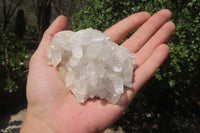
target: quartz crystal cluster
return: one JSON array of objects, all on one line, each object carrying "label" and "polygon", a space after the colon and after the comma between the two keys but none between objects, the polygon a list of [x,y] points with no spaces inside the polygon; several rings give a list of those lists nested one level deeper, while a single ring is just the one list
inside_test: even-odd
[{"label": "quartz crystal cluster", "polygon": [[118,45],[116,43],[109,41],[109,36],[105,34],[100,31],[90,28],[82,30],[76,32],[68,31],[62,31],[55,34],[51,43],[48,48],[47,53],[47,58],[48,64],[57,67],[59,67],[59,71],[66,84],[66,87],[70,88],[71,91],[75,96],[79,103],[85,102],[88,98],[92,98],[97,97],[101,99],[105,99],[109,102],[114,104],[117,103],[120,97],[124,92],[124,86],[128,87],[132,87],[132,82],[134,63],[134,54],[131,54],[128,49]]}]

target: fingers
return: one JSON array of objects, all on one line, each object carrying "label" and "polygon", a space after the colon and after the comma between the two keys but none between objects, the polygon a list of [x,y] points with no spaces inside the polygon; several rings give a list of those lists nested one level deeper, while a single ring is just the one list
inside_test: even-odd
[{"label": "fingers", "polygon": [[38,48],[36,52],[39,52],[41,54],[46,55],[46,50],[52,39],[54,35],[55,34],[60,31],[65,30],[66,30],[68,26],[68,22],[66,17],[61,15],[62,16],[57,17],[47,30],[45,32]]},{"label": "fingers", "polygon": [[138,91],[138,89],[142,87],[147,80],[151,78],[150,77],[154,74],[157,69],[163,62],[166,58],[169,52],[169,47],[167,45],[163,44],[159,46],[158,46],[146,61],[137,69],[136,70],[134,74],[133,88],[137,91]]},{"label": "fingers", "polygon": [[110,40],[117,43],[121,42],[126,35],[135,29],[140,26],[146,21],[150,18],[150,14],[146,12],[139,12],[141,13],[137,13],[130,16],[126,18],[114,25],[110,28],[103,33],[105,33],[110,36]]},{"label": "fingers", "polygon": [[120,102],[119,100],[118,105],[123,105],[127,106],[132,100],[135,95],[138,91],[150,78],[155,72],[159,66],[160,66],[167,56],[169,52],[169,47],[167,45],[163,44],[161,45],[159,45],[153,52],[145,62],[144,64],[143,64],[135,70],[133,77],[133,88],[126,88],[125,92],[120,99]]},{"label": "fingers", "polygon": [[169,10],[165,9],[159,11],[155,14],[144,24],[128,39],[122,44],[122,46],[127,47],[130,51],[135,53],[140,50],[147,41],[154,35],[157,30],[169,20],[171,16],[171,12]]},{"label": "fingers", "polygon": [[174,31],[175,30],[175,26],[174,23],[170,22],[168,22],[164,24],[153,36],[137,53],[135,59],[136,64],[137,62],[137,66],[139,66],[143,63],[145,62],[145,61],[152,53],[157,46],[166,42],[167,40],[171,35]]}]

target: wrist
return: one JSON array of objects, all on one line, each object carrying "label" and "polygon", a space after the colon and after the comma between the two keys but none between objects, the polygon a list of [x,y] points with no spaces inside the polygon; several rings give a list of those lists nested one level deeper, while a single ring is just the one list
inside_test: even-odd
[{"label": "wrist", "polygon": [[27,110],[26,115],[24,121],[21,128],[20,133],[46,133],[44,132],[49,133],[56,133],[50,126],[49,124],[39,119],[33,115],[29,112]]}]

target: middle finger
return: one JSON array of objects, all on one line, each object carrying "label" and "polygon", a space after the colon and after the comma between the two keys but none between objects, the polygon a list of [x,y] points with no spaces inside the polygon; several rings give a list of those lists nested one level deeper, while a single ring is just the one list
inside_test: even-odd
[{"label": "middle finger", "polygon": [[147,42],[156,31],[169,20],[171,16],[171,12],[169,10],[165,9],[159,11],[155,14],[145,23],[128,39],[121,45],[129,49],[131,53],[132,52],[135,53],[141,49],[145,43],[146,42]]}]

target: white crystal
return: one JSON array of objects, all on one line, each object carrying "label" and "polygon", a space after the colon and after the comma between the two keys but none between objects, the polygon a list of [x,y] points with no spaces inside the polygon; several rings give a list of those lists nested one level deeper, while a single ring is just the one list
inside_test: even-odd
[{"label": "white crystal", "polygon": [[85,102],[89,98],[99,97],[101,99],[105,99],[109,102],[113,103],[117,103],[121,96],[124,92],[124,86],[128,87],[132,87],[132,82],[134,63],[134,54],[130,54],[129,49],[119,46],[115,43],[110,41],[108,36],[100,31],[89,28],[87,29],[78,31],[78,32],[67,31],[63,31],[55,34],[51,43],[48,48],[47,53],[47,58],[48,64],[59,67],[59,71],[66,84],[66,87],[68,87],[76,97],[79,102]]}]

